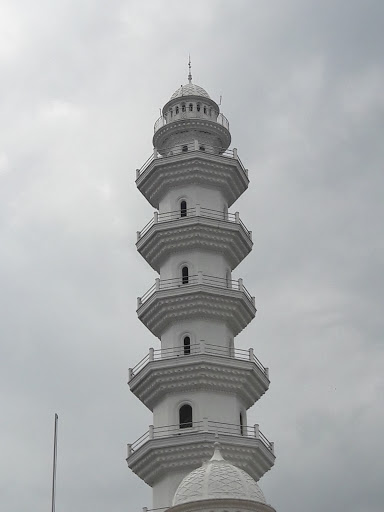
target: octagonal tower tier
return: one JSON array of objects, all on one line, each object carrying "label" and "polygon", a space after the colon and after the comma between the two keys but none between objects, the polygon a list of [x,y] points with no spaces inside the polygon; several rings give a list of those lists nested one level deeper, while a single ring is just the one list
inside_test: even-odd
[{"label": "octagonal tower tier", "polygon": [[215,436],[219,434],[224,452],[229,461],[248,471],[255,481],[271,468],[275,459],[273,446],[260,431],[258,425],[248,426],[246,411],[265,393],[269,385],[268,371],[254,355],[253,349],[242,350],[235,347],[234,338],[256,315],[255,299],[248,291],[242,279],[233,280],[232,271],[252,250],[252,234],[240,219],[239,212],[230,213],[228,209],[248,186],[248,171],[243,167],[236,150],[228,150],[231,139],[228,121],[206,91],[193,83],[190,76],[189,83],[177,90],[163,108],[163,114],[156,123],[153,140],[154,150],[151,156],[136,173],[137,187],[156,210],[151,220],[137,235],[137,249],[159,275],[148,291],[138,298],[137,316],[160,341],[160,349],[152,349],[129,373],[129,384],[132,391],[153,413],[153,423],[139,439],[128,446],[128,466],[153,488],[153,508],[171,507],[174,493],[182,478],[212,452]]}]

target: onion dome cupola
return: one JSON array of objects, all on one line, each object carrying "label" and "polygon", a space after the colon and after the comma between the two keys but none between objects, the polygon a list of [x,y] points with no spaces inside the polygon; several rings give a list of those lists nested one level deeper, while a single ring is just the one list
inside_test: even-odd
[{"label": "onion dome cupola", "polygon": [[186,145],[197,139],[200,146],[208,145],[216,150],[218,154],[222,153],[227,150],[231,142],[231,136],[229,130],[229,123],[227,119],[220,111],[219,106],[201,86],[192,83],[192,76],[190,71],[188,78],[188,83],[179,87],[172,95],[170,99],[163,108],[162,115],[155,124],[154,131],[153,144],[158,150],[160,154],[166,154],[176,145]]}]

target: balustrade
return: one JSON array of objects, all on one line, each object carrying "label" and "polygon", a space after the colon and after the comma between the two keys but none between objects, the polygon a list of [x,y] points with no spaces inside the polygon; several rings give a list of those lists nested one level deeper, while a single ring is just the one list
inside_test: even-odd
[{"label": "balustrade", "polygon": [[182,357],[190,357],[196,355],[207,354],[205,355],[236,359],[245,361],[245,359],[255,364],[268,379],[268,368],[264,367],[255,355],[253,349],[243,349],[232,347],[226,347],[209,343],[204,340],[200,340],[199,342],[190,344],[189,347],[190,352],[185,355],[184,346],[158,349],[149,348],[149,353],[138,362],[133,368],[129,368],[129,381],[137,375],[149,363],[155,361],[171,359]]},{"label": "balustrade", "polygon": [[260,430],[258,424],[250,426],[213,421],[206,418],[201,421],[194,421],[191,427],[189,423],[187,428],[182,424],[167,425],[158,427],[150,426],[148,431],[141,436],[133,443],[128,445],[128,457],[135,453],[139,448],[149,441],[158,439],[171,438],[174,436],[187,435],[194,435],[204,433],[219,435],[222,440],[224,436],[234,436],[242,438],[252,438],[259,441],[274,455],[274,443],[269,441],[266,437]]},{"label": "balustrade", "polygon": [[159,159],[164,159],[181,155],[192,152],[202,152],[206,154],[217,155],[215,156],[233,159],[238,161],[244,173],[248,176],[248,171],[244,167],[238,155],[236,148],[226,150],[223,148],[210,145],[195,140],[189,143],[171,146],[173,147],[161,148],[161,155],[156,148],[144,163],[140,169],[136,169],[136,179],[138,179],[153,161]]},{"label": "balustrade", "polygon": [[162,213],[154,212],[153,218],[143,227],[141,231],[137,231],[137,241],[139,241],[150,229],[154,224],[170,222],[189,219],[192,217],[198,217],[239,224],[243,229],[247,236],[252,240],[252,232],[247,229],[245,225],[241,220],[238,212],[232,213],[201,207],[198,203],[195,207],[189,207],[186,211],[186,215],[181,216],[180,210]]}]

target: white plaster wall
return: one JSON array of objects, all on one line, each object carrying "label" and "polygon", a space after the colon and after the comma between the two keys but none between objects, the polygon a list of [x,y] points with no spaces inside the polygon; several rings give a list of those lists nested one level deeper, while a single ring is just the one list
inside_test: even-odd
[{"label": "white plaster wall", "polygon": [[193,422],[200,422],[205,417],[212,421],[239,425],[240,412],[243,411],[243,422],[246,426],[246,414],[243,404],[235,394],[215,392],[207,390],[200,391],[178,392],[167,394],[155,407],[153,411],[153,421],[154,426],[175,425],[179,425],[179,408],[184,404],[191,404],[193,412]]},{"label": "white plaster wall", "polygon": [[184,470],[180,469],[179,471],[171,472],[166,475],[153,486],[153,508],[159,508],[171,506],[173,499],[175,493],[180,483],[185,476],[190,473],[190,470]]},{"label": "white plaster wall", "polygon": [[197,275],[200,270],[204,275],[225,278],[228,270],[230,273],[230,266],[223,254],[219,254],[212,251],[196,249],[197,250],[186,250],[174,253],[160,266],[160,279],[162,280],[181,277],[181,270],[183,266],[188,266],[189,272],[189,276]]},{"label": "white plaster wall", "polygon": [[167,328],[161,337],[161,348],[174,348],[183,346],[183,340],[184,336],[190,336],[192,345],[203,340],[207,343],[229,348],[230,340],[233,339],[233,334],[224,321],[214,320],[192,319],[176,323]]},{"label": "white plaster wall", "polygon": [[180,211],[180,203],[183,199],[187,201],[187,207],[194,208],[198,203],[202,207],[224,212],[224,209],[228,206],[221,191],[219,190],[207,187],[190,184],[191,185],[177,187],[173,188],[164,194],[164,195],[159,203],[159,212],[163,213]]}]

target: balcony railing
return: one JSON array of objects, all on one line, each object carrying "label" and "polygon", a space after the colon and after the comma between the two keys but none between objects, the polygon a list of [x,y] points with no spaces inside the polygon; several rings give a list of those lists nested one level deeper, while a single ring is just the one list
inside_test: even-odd
[{"label": "balcony railing", "polygon": [[224,150],[224,148],[212,146],[206,144],[200,143],[196,140],[188,143],[161,149],[161,155],[155,147],[153,152],[140,168],[136,170],[136,180],[140,177],[152,161],[159,159],[160,160],[177,156],[193,152],[198,152],[208,154],[216,155],[220,157],[237,160],[246,176],[248,175],[248,171],[244,167],[237,153],[237,149],[236,148]]},{"label": "balcony railing", "polygon": [[199,342],[188,345],[186,354],[185,347],[176,347],[157,349],[150,348],[148,354],[136,364],[133,368],[129,368],[129,381],[134,377],[139,374],[142,369],[147,366],[149,362],[172,359],[183,357],[188,358],[192,356],[205,354],[211,356],[248,361],[256,364],[256,365],[267,378],[269,378],[269,369],[263,366],[262,364],[254,354],[254,350],[251,348],[247,350],[238,348],[221,346],[213,344],[200,340]]},{"label": "balcony railing", "polygon": [[205,275],[201,272],[197,274],[186,277],[179,277],[168,279],[162,279],[157,278],[154,285],[141,297],[138,297],[137,304],[138,308],[142,306],[155,292],[164,290],[181,289],[186,290],[197,285],[204,285],[216,288],[239,291],[243,292],[246,297],[254,306],[255,304],[255,297],[253,297],[245,287],[242,279],[235,280],[213,276]]},{"label": "balcony railing", "polygon": [[266,437],[259,429],[259,425],[249,426],[212,421],[204,417],[202,421],[195,421],[191,424],[181,424],[156,427],[150,425],[148,430],[133,443],[128,445],[128,458],[136,452],[141,447],[149,441],[157,439],[171,438],[175,436],[192,435],[204,433],[209,433],[221,436],[234,436],[238,438],[252,438],[261,441],[264,446],[274,455],[274,443],[269,441]]},{"label": "balcony railing", "polygon": [[205,114],[196,112],[192,113],[188,111],[184,112],[181,111],[178,115],[166,118],[168,117],[162,115],[157,119],[154,125],[154,133],[156,133],[159,129],[168,124],[170,124],[180,120],[191,119],[201,119],[208,120],[214,122],[223,126],[229,131],[229,122],[227,118],[221,113],[220,113],[216,119]]},{"label": "balcony railing", "polygon": [[139,241],[149,230],[154,224],[187,219],[191,217],[198,217],[240,224],[248,237],[252,239],[252,232],[248,230],[240,218],[238,212],[234,213],[230,213],[201,207],[197,204],[196,207],[185,210],[185,213],[182,217],[180,211],[165,212],[163,213],[154,212],[154,217],[146,224],[142,230],[137,232],[137,240]]}]

